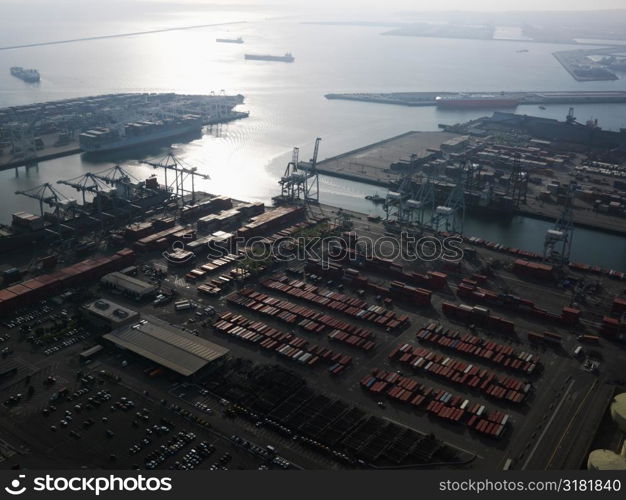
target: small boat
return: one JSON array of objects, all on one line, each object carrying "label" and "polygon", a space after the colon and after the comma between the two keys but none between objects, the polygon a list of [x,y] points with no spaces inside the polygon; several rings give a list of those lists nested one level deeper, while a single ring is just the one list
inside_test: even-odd
[{"label": "small boat", "polygon": [[548,109],[544,106],[542,105],[541,105],[540,104],[539,109],[544,110]]},{"label": "small boat", "polygon": [[385,198],[381,196],[376,193],[377,194],[371,195],[369,195],[365,196],[365,199],[374,203],[375,204],[380,204],[385,202]]}]

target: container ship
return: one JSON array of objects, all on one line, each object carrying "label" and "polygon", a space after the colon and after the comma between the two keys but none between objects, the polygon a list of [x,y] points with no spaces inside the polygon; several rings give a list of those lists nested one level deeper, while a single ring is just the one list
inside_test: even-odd
[{"label": "container ship", "polygon": [[218,38],[217,37],[216,42],[221,43],[226,43],[243,44],[244,42],[242,38],[240,37],[234,39],[226,38]]},{"label": "container ship", "polygon": [[460,94],[451,96],[437,96],[435,99],[436,106],[439,108],[514,108],[518,106],[519,100],[514,98],[495,95],[474,95]]},{"label": "container ship", "polygon": [[244,58],[247,60],[274,61],[285,62],[294,62],[295,60],[291,53],[286,53],[282,56],[271,55],[255,54],[245,54]]},{"label": "container ship", "polygon": [[88,130],[79,135],[79,145],[82,150],[89,153],[110,151],[134,147],[141,145],[163,141],[201,130],[204,122],[200,115],[188,114],[178,117],[152,121],[141,121],[124,124],[120,129],[101,127]]},{"label": "container ship", "polygon": [[36,83],[40,81],[40,76],[39,72],[35,69],[25,69],[21,67],[11,67],[10,69],[11,75],[29,83]]}]

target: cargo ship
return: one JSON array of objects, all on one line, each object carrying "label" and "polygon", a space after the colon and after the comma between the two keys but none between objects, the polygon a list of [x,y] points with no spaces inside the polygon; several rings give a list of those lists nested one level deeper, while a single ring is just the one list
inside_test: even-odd
[{"label": "cargo ship", "polygon": [[435,103],[438,108],[514,108],[518,106],[519,100],[514,98],[495,95],[460,94],[451,96],[436,96]]},{"label": "cargo ship", "polygon": [[36,83],[40,81],[40,76],[39,72],[35,69],[25,69],[21,67],[11,67],[10,69],[11,75],[20,79],[28,83]]},{"label": "cargo ship", "polygon": [[247,60],[272,61],[287,62],[294,62],[295,60],[291,53],[286,53],[282,56],[271,55],[257,54],[245,54],[244,58]]},{"label": "cargo ship", "polygon": [[88,153],[118,150],[163,141],[201,130],[204,122],[200,115],[187,114],[179,117],[152,121],[142,121],[124,124],[120,129],[105,127],[91,129],[79,134],[79,145],[82,150]]},{"label": "cargo ship", "polygon": [[217,38],[216,41],[218,43],[226,43],[243,44],[244,42],[242,38],[240,37],[234,39],[226,38]]}]

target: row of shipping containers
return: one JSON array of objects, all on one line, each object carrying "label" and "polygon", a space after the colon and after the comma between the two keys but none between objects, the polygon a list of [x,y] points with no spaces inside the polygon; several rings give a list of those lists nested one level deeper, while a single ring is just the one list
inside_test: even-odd
[{"label": "row of shipping containers", "polygon": [[532,342],[545,343],[557,346],[560,346],[562,342],[562,336],[559,334],[547,331],[541,332],[542,333],[529,331],[527,335],[528,340]]},{"label": "row of shipping containers", "polygon": [[106,274],[125,268],[132,264],[136,258],[133,251],[129,249],[123,249],[112,255],[87,259],[61,269],[49,274],[45,274],[4,289],[0,290],[0,314],[6,314],[61,292],[67,288],[83,286],[93,282]]},{"label": "row of shipping containers", "polygon": [[305,212],[303,207],[279,207],[275,209],[253,217],[251,221],[239,229],[237,235],[246,239],[255,236],[262,235],[269,232],[274,232],[280,226],[291,223],[298,219],[303,217]]},{"label": "row of shipping containers", "polygon": [[291,280],[284,274],[279,276],[261,281],[262,285],[269,289],[283,293],[295,298],[306,301],[329,310],[341,312],[354,318],[373,323],[379,327],[388,328],[392,331],[406,326],[409,320],[407,315],[397,315],[393,312],[381,306],[369,304],[361,299],[352,297],[341,293],[322,289],[314,285],[297,280]]},{"label": "row of shipping containers", "polygon": [[237,255],[229,254],[222,257],[214,259],[191,271],[185,275],[186,280],[193,282],[203,279],[210,274],[218,272],[229,266],[239,258]]},{"label": "row of shipping containers", "polygon": [[232,202],[231,198],[224,196],[219,196],[206,200],[193,205],[186,205],[181,210],[181,220],[188,221],[196,219],[210,213],[218,211],[232,208]]},{"label": "row of shipping containers", "polygon": [[491,290],[479,287],[477,281],[468,278],[465,278],[458,284],[456,292],[458,297],[486,304],[512,307],[517,311],[541,320],[542,322],[549,321],[558,322],[568,326],[574,326],[579,323],[581,315],[581,310],[572,307],[564,306],[560,314],[552,313],[538,306],[531,300],[508,294],[500,294]]},{"label": "row of shipping containers", "polygon": [[602,319],[601,326],[599,331],[603,336],[611,338],[617,338],[622,335],[626,334],[626,323],[622,322],[621,319],[614,317],[605,315]]},{"label": "row of shipping containers", "polygon": [[[444,390],[425,385],[409,377],[402,376],[396,372],[391,372],[379,369],[374,369],[371,374],[363,377],[360,381],[360,387],[376,395],[384,395],[392,399],[422,410],[433,416],[445,421],[462,425],[493,438],[499,438],[503,435],[505,428],[510,421],[509,415],[498,411],[488,411],[484,404],[474,403],[467,399]],[[478,422],[484,420],[493,424],[486,433],[482,424],[480,429],[477,428]]]},{"label": "row of shipping containers", "polygon": [[[331,262],[322,264],[318,259],[309,258],[305,265],[305,271],[317,275],[337,280],[341,280],[345,281],[353,287],[370,291],[382,297],[395,299],[401,302],[407,303],[411,305],[426,306],[430,304],[432,295],[430,291],[423,288],[412,286],[400,281],[393,281],[388,288],[371,282],[357,270],[352,268],[345,268],[340,264]],[[443,279],[447,279],[447,275],[442,273],[438,273]]]},{"label": "row of shipping containers", "polygon": [[432,343],[467,356],[490,362],[508,370],[520,372],[530,376],[537,371],[541,363],[539,356],[523,351],[519,351],[510,346],[479,337],[468,332],[462,332],[458,330],[447,328],[433,321],[417,332],[416,337],[420,342]]},{"label": "row of shipping containers", "polygon": [[466,304],[461,304],[457,305],[449,302],[442,302],[442,312],[449,318],[466,323],[471,322],[492,330],[512,335],[515,333],[515,323],[498,316],[491,315],[489,310],[483,307],[477,306],[470,306]]},{"label": "row of shipping containers", "polygon": [[415,347],[410,344],[406,343],[395,347],[389,354],[389,358],[408,365],[415,371],[422,371],[450,382],[464,386],[467,390],[477,390],[493,398],[516,404],[520,404],[525,401],[531,389],[531,384],[510,376],[499,375],[488,369],[451,357],[443,355],[422,347]]},{"label": "row of shipping containers", "polygon": [[542,258],[542,255],[535,252],[520,249],[513,247],[509,247],[477,237],[472,236],[465,238],[466,242],[476,246],[480,246],[489,249],[489,250],[501,252],[527,259],[537,260]]},{"label": "row of shipping containers", "polygon": [[612,279],[619,280],[626,280],[626,273],[620,271],[616,271],[611,269],[605,269],[600,267],[596,265],[592,266],[588,264],[575,262],[569,262],[569,267],[574,270],[584,272],[595,274],[604,274]]},{"label": "row of shipping containers", "polygon": [[[226,298],[229,303],[282,321],[292,325],[297,325],[307,332],[319,334],[328,331],[333,332],[337,330],[359,337],[365,342],[373,340],[374,336],[371,331],[325,314],[313,310],[305,306],[301,306],[285,301],[271,297],[251,289],[245,289],[238,292],[234,292]],[[370,346],[368,350],[374,347]]]},{"label": "row of shipping containers", "polygon": [[314,366],[320,363],[325,363],[332,368],[337,364],[343,367],[348,366],[351,362],[351,357],[322,346],[312,343],[307,340],[292,333],[283,332],[264,323],[250,319],[242,315],[229,312],[223,312],[212,325],[216,332],[256,345],[266,350],[274,352],[290,360],[306,366]]},{"label": "row of shipping containers", "polygon": [[435,291],[444,289],[447,284],[447,274],[436,271],[429,271],[424,274],[404,271],[403,265],[392,260],[375,256],[367,256],[361,251],[354,247],[358,241],[358,235],[353,231],[343,235],[347,246],[346,250],[342,255],[343,258],[333,263],[336,264],[357,263],[365,270],[383,274],[389,279],[402,282],[408,285],[425,288],[429,290]]},{"label": "row of shipping containers", "polygon": [[513,264],[513,272],[524,277],[526,276],[530,276],[536,279],[547,280],[554,280],[555,276],[554,271],[554,267],[550,265],[530,261],[522,259],[516,259]]}]

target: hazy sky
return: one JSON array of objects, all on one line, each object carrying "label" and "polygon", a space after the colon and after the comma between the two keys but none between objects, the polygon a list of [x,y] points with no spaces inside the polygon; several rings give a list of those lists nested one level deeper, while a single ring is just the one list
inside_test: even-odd
[{"label": "hazy sky", "polygon": [[268,1],[250,0],[177,0],[173,2],[169,0],[139,0],[169,3],[195,3],[229,5],[234,4],[261,5],[265,4],[310,6],[315,5],[325,5],[346,8],[354,8],[356,13],[359,7],[378,8],[414,10],[434,11],[441,10],[467,10],[490,11],[523,10],[581,10],[614,9],[626,8],[626,2],[622,0],[473,0],[336,0],[272,0]]}]

